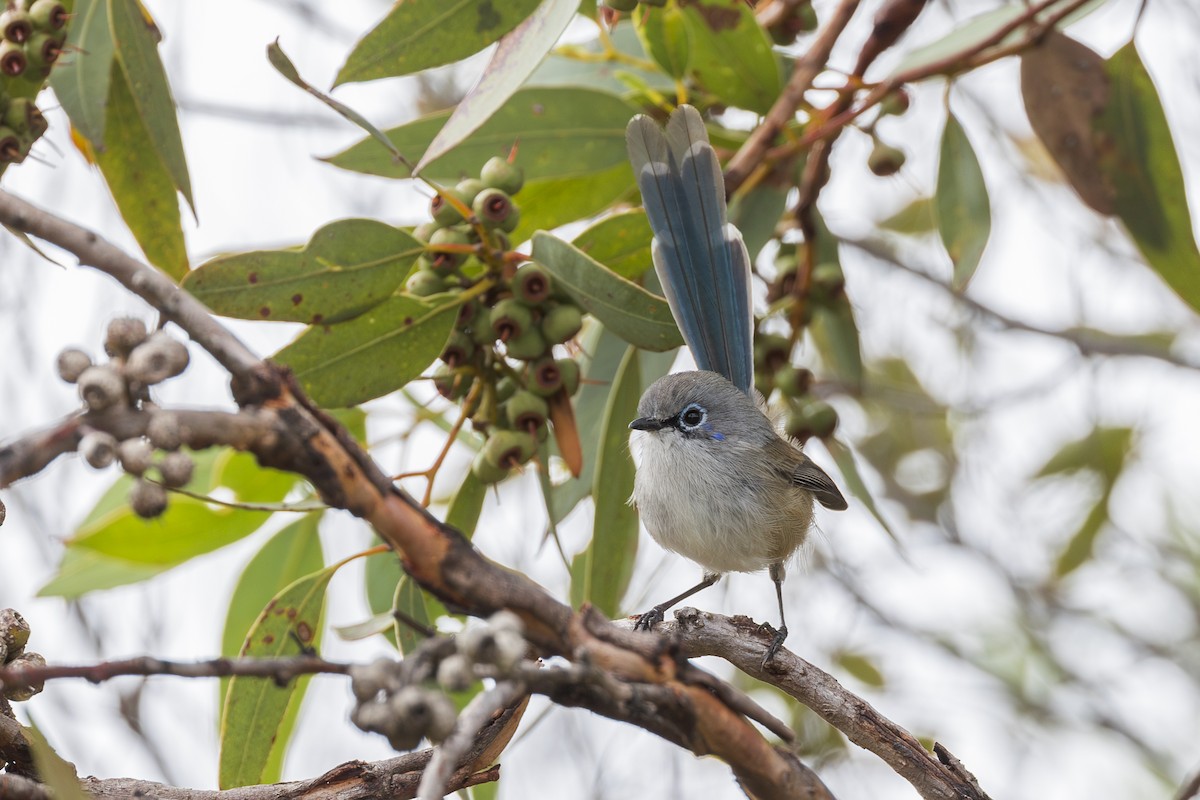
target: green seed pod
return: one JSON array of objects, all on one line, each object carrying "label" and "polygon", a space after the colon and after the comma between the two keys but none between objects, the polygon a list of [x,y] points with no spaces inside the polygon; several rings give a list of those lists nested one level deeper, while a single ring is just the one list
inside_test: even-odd
[{"label": "green seed pod", "polygon": [[452,332],[446,345],[441,354],[441,359],[448,365],[452,367],[463,365],[474,353],[476,348],[474,342],[465,334],[457,330]]},{"label": "green seed pod", "polygon": [[465,199],[453,188],[448,188],[433,197],[431,201],[430,210],[433,221],[443,227],[457,224],[463,221],[463,216],[455,206],[446,199],[445,195],[451,195],[465,203]]},{"label": "green seed pod", "polygon": [[776,278],[768,285],[767,296],[768,303],[772,303],[784,297],[791,295],[794,290],[798,265],[794,251],[780,253],[775,259]]},{"label": "green seed pod", "polygon": [[480,174],[480,180],[483,186],[498,189],[509,195],[513,195],[519,192],[523,186],[524,180],[523,170],[519,167],[510,163],[504,158],[497,156],[488,160],[483,167]]},{"label": "green seed pod", "polygon": [[552,395],[564,386],[564,377],[560,366],[560,362],[552,358],[547,357],[530,364],[528,372],[528,378],[527,382],[529,390],[538,395],[545,397]]},{"label": "green seed pod", "polygon": [[477,195],[472,206],[473,213],[486,228],[500,228],[504,230],[510,230],[516,225],[509,227],[504,224],[516,211],[509,195],[498,189],[490,188]]},{"label": "green seed pod", "polygon": [[6,126],[0,126],[0,163],[20,163],[27,153],[20,137],[11,129]]},{"label": "green seed pod", "polygon": [[30,12],[13,8],[9,8],[0,15],[0,35],[6,40],[17,44],[21,44],[29,40],[34,33],[34,23]]},{"label": "green seed pod", "polygon": [[49,70],[58,59],[61,54],[64,39],[61,34],[41,33],[35,33],[24,45],[26,58],[29,66],[35,71],[48,74]]},{"label": "green seed pod", "polygon": [[30,8],[28,13],[33,25],[39,30],[48,32],[60,30],[66,26],[69,16],[63,4],[55,0],[36,0]]},{"label": "green seed pod", "polygon": [[491,327],[497,338],[505,342],[509,342],[518,338],[533,329],[532,312],[523,304],[512,298],[499,301],[493,308],[490,317]]},{"label": "green seed pod", "polygon": [[843,291],[845,284],[844,274],[840,264],[833,262],[823,262],[814,267],[812,277],[812,289],[815,296],[822,298],[832,298]]},{"label": "green seed pod", "polygon": [[440,226],[432,222],[428,222],[415,226],[412,232],[413,237],[422,242],[429,242],[431,237],[435,231],[439,230]]},{"label": "green seed pod", "polygon": [[467,394],[473,381],[471,377],[462,373],[446,364],[441,364],[434,370],[433,379],[435,388],[442,397],[452,400],[459,400]]},{"label": "green seed pod", "polygon": [[514,430],[532,432],[545,423],[548,415],[548,406],[543,398],[527,390],[519,390],[503,404],[503,411],[509,424]]},{"label": "green seed pod", "polygon": [[456,328],[460,330],[464,330],[468,329],[479,314],[480,306],[477,300],[471,300],[462,304],[459,308],[456,320]]},{"label": "green seed pod", "polygon": [[511,468],[524,463],[530,459],[536,451],[536,440],[527,433],[517,431],[499,430],[492,433],[485,443],[481,451],[486,461],[493,466]]},{"label": "green seed pod", "polygon": [[27,98],[12,98],[4,112],[2,119],[4,125],[21,135],[30,132],[33,127],[34,113],[37,109],[35,103]]},{"label": "green seed pod", "polygon": [[455,190],[464,200],[467,205],[471,206],[474,200],[479,193],[488,187],[482,180],[470,178],[461,180],[456,186]]},{"label": "green seed pod", "polygon": [[0,44],[0,73],[9,77],[16,77],[22,75],[26,70],[28,62],[23,46],[6,37]]},{"label": "green seed pod", "polygon": [[497,401],[501,403],[507,402],[511,398],[521,389],[520,384],[511,376],[507,375],[496,382],[496,393]]},{"label": "green seed pod", "polygon": [[798,21],[800,31],[809,32],[816,30],[818,26],[819,22],[816,12],[811,3],[807,3],[796,9],[796,17]]},{"label": "green seed pod", "polygon": [[553,344],[559,344],[567,341],[574,337],[582,328],[582,312],[579,307],[569,303],[563,303],[547,311],[542,319],[541,330],[547,341]]},{"label": "green seed pod", "polygon": [[872,173],[881,177],[885,177],[893,175],[901,169],[905,162],[906,158],[905,154],[899,149],[881,142],[877,141],[868,158],[868,166]]},{"label": "green seed pod", "polygon": [[510,472],[509,468],[491,464],[481,450],[474,458],[471,468],[473,474],[484,484],[494,484],[499,482],[508,476]]},{"label": "green seed pod", "polygon": [[468,333],[474,343],[479,346],[489,347],[498,339],[490,324],[491,310],[484,307],[480,307],[471,322]]},{"label": "green seed pod", "polygon": [[836,429],[838,422],[838,416],[836,410],[826,402],[814,398],[802,403],[789,414],[785,426],[788,435],[802,442],[813,436],[822,438],[830,436]]},{"label": "green seed pod", "polygon": [[547,352],[549,346],[539,330],[535,327],[531,327],[520,336],[510,339],[506,343],[506,352],[509,357],[527,361],[531,361],[538,358]]},{"label": "green seed pod", "polygon": [[773,374],[773,381],[784,396],[794,398],[805,395],[810,387],[813,375],[808,369],[795,367],[790,364],[784,364]]},{"label": "green seed pod", "polygon": [[563,388],[567,395],[574,395],[579,389],[581,377],[579,363],[572,359],[559,359],[557,362],[562,378]]},{"label": "green seed pod", "polygon": [[406,280],[406,291],[410,294],[417,297],[426,297],[445,291],[445,284],[442,276],[430,269],[418,269]]},{"label": "green seed pod", "polygon": [[[468,254],[459,252],[455,253],[447,252],[431,252],[427,254],[431,261],[431,265],[434,270],[443,273],[451,272],[464,262]],[[430,245],[468,245],[473,242],[463,233],[455,228],[440,228],[432,234],[429,241]]]},{"label": "green seed pod", "polygon": [[515,298],[529,306],[537,306],[549,299],[553,290],[553,282],[550,276],[542,267],[535,263],[529,262],[520,267],[516,272],[512,280],[512,288]]},{"label": "green seed pod", "polygon": [[883,115],[902,115],[908,110],[911,104],[911,97],[907,90],[901,87],[886,96],[882,101],[880,105],[880,113]]},{"label": "green seed pod", "polygon": [[773,334],[763,334],[756,337],[754,344],[754,355],[755,365],[759,367],[765,367],[772,372],[784,363],[789,362],[791,347],[790,340],[786,337]]}]

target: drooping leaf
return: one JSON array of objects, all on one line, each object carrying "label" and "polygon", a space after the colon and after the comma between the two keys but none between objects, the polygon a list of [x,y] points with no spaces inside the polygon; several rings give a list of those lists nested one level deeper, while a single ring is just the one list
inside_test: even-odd
[{"label": "drooping leaf", "polygon": [[[612,93],[580,87],[563,88],[531,88],[518,91],[470,135],[445,154],[429,162],[421,171],[429,179],[450,183],[467,176],[477,176],[480,167],[492,156],[506,155],[515,143],[519,146],[517,164],[522,168],[527,182],[582,175],[626,164],[625,126],[636,109]],[[370,136],[325,160],[334,165],[352,171],[397,178],[410,178],[410,170]],[[451,114],[445,110],[384,131],[396,149],[410,157],[425,151]],[[519,197],[524,204],[525,191]]]},{"label": "drooping leaf", "polygon": [[861,389],[863,382],[863,367],[859,335],[852,307],[846,295],[841,293],[824,303],[814,306],[809,331],[825,365],[833,374],[855,391]]},{"label": "drooping leaf", "polygon": [[1194,237],[1182,173],[1171,132],[1154,84],[1139,56],[1134,43],[1130,42],[1115,53],[1106,63],[1111,90],[1108,106],[1096,122],[1097,133],[1102,137],[1099,149],[1101,167],[1115,191],[1115,212],[1125,225],[1146,261],[1173,290],[1195,310],[1200,310],[1200,254]]},{"label": "drooping leaf", "polygon": [[14,722],[23,734],[32,752],[33,760],[41,784],[52,793],[55,800],[87,800],[90,796],[81,788],[80,779],[74,765],[62,758],[51,746],[40,731],[35,728],[22,726]]},{"label": "drooping leaf", "polygon": [[175,188],[194,209],[191,185],[176,113],[176,106],[158,50],[159,35],[139,0],[108,0],[109,23],[117,60],[123,72],[140,119],[153,149]]},{"label": "drooping leaf", "polygon": [[310,398],[320,405],[335,407],[354,405],[389,393],[404,386],[423,372],[442,351],[456,320],[459,304],[453,300],[433,305],[411,297],[395,296],[348,322],[312,327],[275,355],[274,359],[291,367]]},{"label": "drooping leaf", "polygon": [[783,87],[778,57],[766,32],[756,21],[752,7],[741,0],[692,0],[683,6],[690,42],[689,72],[707,89],[729,105],[764,114],[771,108]]},{"label": "drooping leaf", "polygon": [[[272,513],[212,505],[194,498],[177,494],[171,496],[166,513],[152,521],[140,518],[124,503],[84,524],[68,542],[68,547],[92,550],[109,557],[166,569],[239,540],[258,529]],[[230,489],[236,501],[248,503],[271,503],[281,501],[296,483],[297,476],[259,466],[250,454],[219,450],[210,482],[206,483],[202,474],[196,474],[186,488],[203,495],[210,495],[218,486]],[[123,500],[133,482],[122,479],[114,488]]]},{"label": "drooping leaf", "polygon": [[860,653],[848,652],[840,652],[835,655],[834,660],[837,665],[851,675],[866,685],[875,688],[883,688],[886,682],[881,670],[869,657]]},{"label": "drooping leaf", "polygon": [[618,368],[602,420],[592,493],[596,501],[592,539],[587,548],[573,560],[571,593],[574,606],[589,601],[611,618],[619,614],[621,600],[628,586],[636,555],[638,531],[638,514],[628,501],[633,492],[634,466],[628,447],[628,423],[635,417],[641,390],[637,348],[628,347]]},{"label": "drooping leaf", "polygon": [[1099,139],[1094,134],[1095,118],[1102,113],[1109,100],[1109,82],[1103,58],[1084,45],[1060,33],[1052,31],[1021,55],[1021,89],[1024,104],[1031,126],[1070,184],[1089,207],[1103,214],[1115,214],[1115,191],[1099,165]]},{"label": "drooping leaf", "polygon": [[639,4],[633,15],[634,28],[645,51],[668,75],[681,80],[686,76],[690,57],[690,47],[688,24],[680,5],[670,4],[660,9],[646,4]]},{"label": "drooping leaf", "polygon": [[847,445],[832,437],[821,440],[838,466],[847,487],[851,494],[861,502],[876,519],[891,538],[898,539],[887,520],[883,515],[860,473],[853,452]]},{"label": "drooping leaf", "polygon": [[543,0],[534,12],[501,40],[480,80],[457,105],[446,124],[436,136],[414,170],[418,173],[428,164],[454,148],[496,112],[534,70],[554,45],[575,14],[580,0]]},{"label": "drooping leaf", "polygon": [[107,144],[104,150],[96,152],[96,160],[121,214],[149,261],[178,280],[187,272],[188,262],[176,189],[171,176],[158,156],[148,131],[140,116],[120,65],[113,62],[105,130]]},{"label": "drooping leaf", "polygon": [[1089,561],[1092,556],[1097,538],[1109,518],[1108,510],[1110,493],[1106,490],[1092,506],[1080,527],[1070,538],[1057,559],[1055,566],[1055,577],[1063,578]]},{"label": "drooping leaf", "polygon": [[[220,724],[219,786],[223,789],[260,784],[267,780],[275,742],[294,702],[303,697],[310,676],[304,676],[281,687],[270,679],[236,676],[230,679]],[[275,595],[263,610],[248,634],[240,654],[245,657],[276,658],[298,655],[318,648],[322,632],[326,590],[330,580],[343,561],[317,572],[300,578]]]},{"label": "drooping leaf", "polygon": [[1086,436],[1063,445],[1041,468],[1036,474],[1037,479],[1082,471],[1092,471],[1103,477],[1106,484],[1112,484],[1123,469],[1133,441],[1133,430],[1126,427],[1097,427]]},{"label": "drooping leaf", "polygon": [[579,234],[571,243],[578,249],[613,272],[627,279],[635,280],[652,267],[651,245],[653,234],[643,210],[632,210],[609,216],[591,226]]},{"label": "drooping leaf", "polygon": [[464,476],[461,484],[446,512],[445,524],[456,529],[469,539],[473,537],[487,493],[488,485],[479,480],[472,471],[468,471]]},{"label": "drooping leaf", "polygon": [[40,597],[59,597],[70,600],[78,598],[89,593],[148,580],[170,568],[166,565],[148,564],[113,558],[94,551],[76,548],[66,550],[54,575],[36,594]]},{"label": "drooping leaf", "polygon": [[388,14],[357,43],[338,73],[334,85],[410,74],[463,59],[485,48],[510,31],[535,10],[539,0],[420,0],[406,0],[392,6]]},{"label": "drooping leaf", "polygon": [[[222,657],[235,657],[240,654],[252,628],[271,599],[283,589],[302,577],[320,571],[325,564],[317,529],[321,514],[308,514],[285,527],[272,537],[245,567],[235,587],[226,616],[221,653]],[[276,733],[262,778],[265,783],[276,783],[281,777],[283,757],[297,718],[302,695],[296,694]],[[219,684],[218,696],[221,706],[226,702],[230,678],[222,678]]]},{"label": "drooping leaf", "polygon": [[933,198],[927,197],[918,197],[896,212],[879,223],[879,227],[899,233],[913,235],[921,235],[934,232],[937,227],[936,217]]},{"label": "drooping leaf", "polygon": [[949,114],[941,142],[935,206],[939,231],[944,245],[954,265],[952,284],[960,290],[966,286],[978,266],[990,234],[991,223],[989,199],[979,162],[961,125],[953,114]]},{"label": "drooping leaf", "polygon": [[50,76],[50,84],[75,129],[88,140],[95,151],[104,150],[104,137],[114,46],[109,24],[107,0],[76,0],[64,49],[73,55],[57,62]]},{"label": "drooping leaf", "polygon": [[568,292],[577,303],[629,343],[642,348],[659,352],[680,346],[683,342],[666,301],[651,294],[641,287],[615,274],[572,245],[542,231],[533,237],[532,257],[553,275],[558,285]]},{"label": "drooping leaf", "polygon": [[303,249],[257,251],[221,256],[203,264],[188,274],[182,285],[218,314],[246,319],[331,323],[350,318],[385,300],[401,285],[424,246],[407,232],[367,218],[335,221],[317,230]]}]

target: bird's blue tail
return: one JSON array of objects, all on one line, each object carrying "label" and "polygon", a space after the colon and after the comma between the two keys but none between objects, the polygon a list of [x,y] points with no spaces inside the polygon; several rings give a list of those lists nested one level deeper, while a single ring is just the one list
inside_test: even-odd
[{"label": "bird's blue tail", "polygon": [[699,367],[721,374],[749,395],[753,380],[750,260],[740,232],[727,222],[724,183],[718,159],[709,142],[702,118],[694,107],[682,105],[672,113],[664,132],[651,118],[639,114],[627,126],[627,146],[654,238],[653,261],[670,307]]}]

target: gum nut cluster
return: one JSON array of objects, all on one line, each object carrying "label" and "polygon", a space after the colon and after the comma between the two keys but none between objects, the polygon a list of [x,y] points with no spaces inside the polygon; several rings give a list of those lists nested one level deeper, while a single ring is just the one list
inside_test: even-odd
[{"label": "gum nut cluster", "polygon": [[791,340],[786,336],[758,332],[755,338],[754,349],[756,390],[766,397],[776,388],[787,402],[788,410],[784,423],[785,432],[792,438],[803,442],[814,436],[825,437],[832,435],[838,424],[838,414],[828,403],[809,394],[814,375],[807,369],[791,364]]},{"label": "gum nut cluster", "polygon": [[[118,462],[124,471],[137,478],[129,496],[130,506],[139,516],[149,519],[162,515],[167,508],[167,489],[183,487],[191,480],[194,469],[192,458],[179,450],[183,442],[183,434],[177,414],[154,407],[149,401],[148,389],[152,386],[182,373],[190,363],[187,348],[164,331],[148,332],[144,322],[135,318],[117,318],[108,325],[104,347],[109,360],[98,365],[82,350],[68,347],[59,354],[56,367],[62,379],[77,386],[79,394],[96,425],[85,424],[77,449],[88,464],[99,470]],[[112,434],[99,428],[106,416],[123,410],[133,411],[146,415],[144,435],[118,441]]]},{"label": "gum nut cluster", "polygon": [[[61,54],[66,37],[69,16],[64,5],[56,0],[10,0],[0,16],[0,72],[7,79],[21,79],[39,87],[49,75],[51,68]],[[47,130],[47,122],[32,99],[0,93],[0,164],[18,163],[24,160],[33,144]]]},{"label": "gum nut cluster", "polygon": [[357,703],[351,714],[351,721],[362,730],[377,733],[386,737],[393,748],[399,751],[414,749],[424,738],[439,743],[451,734],[457,716],[454,704],[442,691],[406,681],[403,662],[382,658],[368,664],[350,668],[351,686]]},{"label": "gum nut cluster", "polygon": [[[45,666],[46,662],[43,656],[31,651],[26,651],[26,646],[30,637],[31,630],[29,625],[20,614],[11,608],[0,610],[0,665],[12,668],[37,667]],[[26,686],[3,686],[3,697],[10,701],[18,702],[27,700],[42,691],[43,683],[39,681]]]},{"label": "gum nut cluster", "polygon": [[[465,220],[459,210],[440,194],[432,203],[433,222],[419,227],[413,235],[431,245],[430,254],[422,257],[407,284],[408,293],[421,296],[441,292],[462,292],[485,273],[495,284],[488,291],[464,302],[434,375],[435,387],[442,396],[463,403],[475,429],[488,436],[471,469],[484,483],[497,483],[534,456],[539,442],[548,437],[549,400],[558,394],[573,395],[580,385],[579,363],[569,358],[555,358],[553,348],[574,338],[584,323],[581,309],[556,287],[550,273],[531,261],[515,269],[502,258],[510,247],[504,233],[515,229],[520,212],[511,199],[524,185],[521,170],[498,156],[486,162],[478,179],[465,179],[446,192],[470,209],[487,236],[498,238],[484,250],[477,225]],[[471,249],[485,255],[486,264],[464,252]],[[436,250],[453,244],[457,249]]]}]

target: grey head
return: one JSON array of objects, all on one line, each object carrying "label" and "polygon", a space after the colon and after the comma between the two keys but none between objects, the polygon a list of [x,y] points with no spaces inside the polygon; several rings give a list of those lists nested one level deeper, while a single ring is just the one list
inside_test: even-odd
[{"label": "grey head", "polygon": [[764,444],[777,437],[769,421],[750,397],[721,375],[708,371],[692,371],[668,375],[656,380],[643,394],[638,405],[638,417],[628,426],[635,430],[678,434],[686,439],[717,441],[753,439]]}]

